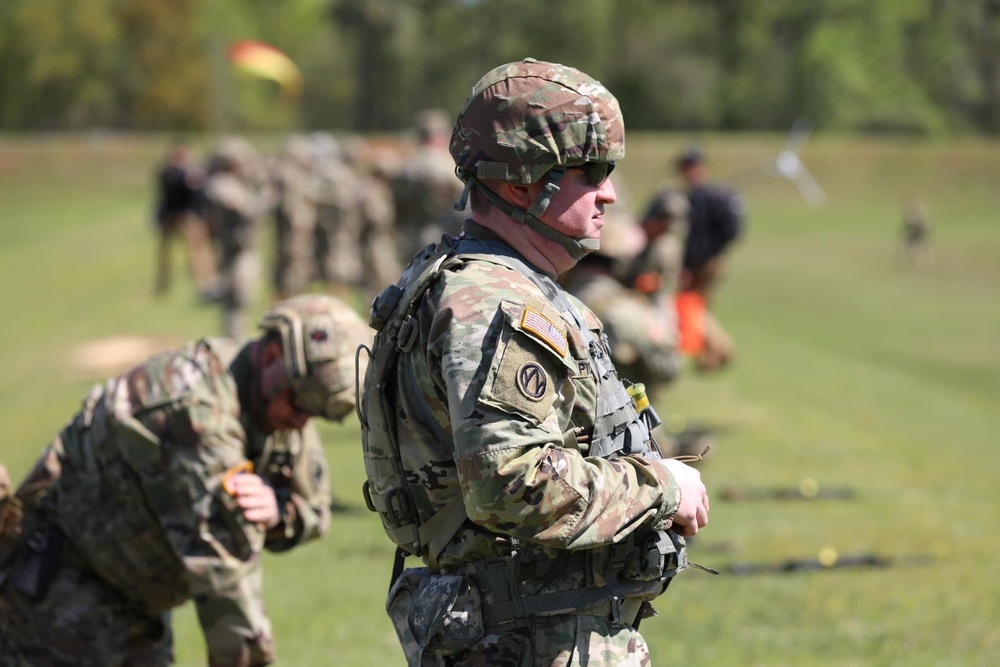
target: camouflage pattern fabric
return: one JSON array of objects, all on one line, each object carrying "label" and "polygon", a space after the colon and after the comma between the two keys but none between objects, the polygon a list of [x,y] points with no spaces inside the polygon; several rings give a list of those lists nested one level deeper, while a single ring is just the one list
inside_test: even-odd
[{"label": "camouflage pattern fabric", "polygon": [[[416,338],[411,349],[400,357],[396,375],[397,427],[410,496],[423,522],[461,493],[469,519],[444,548],[438,559],[443,573],[470,572],[483,563],[509,559],[517,547],[525,564],[556,560],[586,550],[587,570],[568,568],[522,582],[524,595],[572,591],[588,585],[603,585],[613,545],[650,530],[669,528],[679,500],[678,487],[665,468],[640,455],[625,455],[607,459],[587,456],[597,410],[593,355],[607,355],[607,349],[590,350],[584,342],[583,328],[602,334],[599,319],[580,302],[569,297],[580,319],[551,305],[555,292],[546,293],[528,276],[490,261],[470,261],[444,272],[424,296],[417,311]],[[637,634],[577,616],[532,619],[532,627],[552,629],[539,634],[515,624],[487,630],[481,641],[445,664],[561,664],[558,657],[586,653],[585,641],[607,646],[607,656],[630,645],[638,656],[645,650]],[[514,254],[501,240],[472,222],[466,222],[465,236],[479,238],[502,253]],[[653,581],[641,596],[650,600],[663,590]],[[559,288],[541,274],[534,275],[553,290]],[[623,653],[607,660],[605,665],[628,659]]]},{"label": "camouflage pattern fabric", "polygon": [[447,151],[433,146],[421,146],[404,163],[393,180],[393,189],[397,219],[398,258],[404,263],[408,262],[416,253],[429,244],[438,242],[444,232],[458,233],[465,216],[464,212],[454,210],[454,204],[461,196],[464,184],[455,176],[454,163]]},{"label": "camouflage pattern fabric", "polygon": [[[172,660],[168,610],[189,599],[195,600],[212,665],[262,666],[274,660],[274,646],[261,592],[261,548],[283,550],[324,533],[328,524],[326,466],[314,434],[277,433],[269,438],[257,430],[240,400],[240,348],[236,343],[203,340],[159,356],[91,391],[82,409],[47,448],[16,494],[25,507],[24,528],[29,539],[0,572],[0,665],[167,665]],[[250,462],[255,461],[262,476],[273,485],[282,504],[282,522],[266,534],[260,525],[248,524],[224,485],[226,477]],[[294,454],[275,466],[269,456],[278,450]],[[48,546],[36,549],[35,535],[48,536]]]},{"label": "camouflage pattern fabric", "polygon": [[535,618],[506,629],[501,633],[488,631],[478,642],[463,653],[442,660],[441,665],[460,665],[464,667],[558,667],[574,665],[599,665],[607,667],[647,667],[652,664],[647,644],[639,632],[630,626],[614,625],[605,618],[586,615],[572,615]]}]

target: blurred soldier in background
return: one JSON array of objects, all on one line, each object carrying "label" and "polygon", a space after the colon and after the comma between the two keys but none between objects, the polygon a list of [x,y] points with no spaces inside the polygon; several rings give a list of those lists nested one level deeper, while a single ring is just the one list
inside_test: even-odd
[{"label": "blurred soldier in background", "polygon": [[690,207],[687,196],[682,192],[672,189],[664,189],[656,194],[643,216],[640,224],[645,236],[644,249],[631,265],[627,282],[642,293],[660,298],[672,305],[680,287],[684,250],[689,224],[688,218]]},{"label": "blurred soldier in background", "polygon": [[212,241],[205,218],[205,202],[204,197],[205,175],[203,169],[195,162],[190,147],[182,141],[177,141],[171,147],[166,162],[157,173],[158,197],[156,212],[156,221],[158,229],[156,259],[155,295],[162,296],[168,291],[171,281],[171,269],[170,252],[173,239],[179,234],[184,238],[187,254],[187,262],[200,296],[206,300],[211,298],[216,287],[216,263]]},{"label": "blurred soldier in background", "polygon": [[257,152],[247,140],[233,137],[222,140],[213,155],[211,172],[206,187],[209,223],[218,230],[221,249],[220,274],[220,298],[223,314],[223,334],[230,337],[239,337],[244,327],[245,312],[259,288],[260,268],[255,246],[261,217],[273,208],[277,201],[277,193],[264,174]]},{"label": "blurred soldier in background", "polygon": [[173,662],[169,610],[194,599],[207,646],[209,665],[243,667],[266,665],[274,660],[273,637],[262,599],[261,548],[282,552],[328,532],[327,466],[314,431],[304,429],[313,415],[337,421],[354,410],[355,347],[371,339],[364,324],[348,306],[330,297],[307,295],[276,304],[262,319],[263,336],[247,341],[207,338],[154,357],[142,365],[91,390],[81,410],[47,448],[5,509],[17,519],[5,521],[0,543],[0,665],[166,666]]},{"label": "blurred soldier in background", "polygon": [[672,301],[659,290],[646,294],[627,285],[624,279],[632,271],[631,266],[645,246],[644,232],[627,212],[616,204],[606,208],[599,249],[581,259],[560,281],[567,290],[594,311],[603,324],[616,370],[623,380],[645,384],[648,397],[655,402],[658,390],[674,380],[680,369],[681,360],[677,346],[677,324]]},{"label": "blurred soldier in background", "polygon": [[902,233],[902,251],[905,258],[912,265],[923,264],[930,260],[932,256],[929,240],[931,228],[928,210],[924,204],[914,197],[908,200],[904,206]]},{"label": "blurred soldier in background", "polygon": [[349,286],[359,284],[364,269],[358,252],[361,230],[356,198],[358,179],[352,164],[354,160],[343,147],[339,145],[333,137],[325,133],[316,133],[310,136],[316,156],[317,194],[317,229],[316,248],[319,276],[336,295],[345,296]]},{"label": "blurred soldier in background", "polygon": [[317,172],[318,155],[310,139],[303,135],[292,135],[286,140],[281,157],[276,166],[277,185],[280,199],[275,210],[276,232],[276,261],[274,279],[275,299],[279,300],[308,291],[311,281],[318,276],[316,264],[316,247],[317,202],[319,187],[319,178]]},{"label": "blurred soldier in background", "polygon": [[419,145],[415,152],[407,159],[397,173],[393,186],[397,219],[398,257],[404,265],[420,250],[429,244],[438,242],[444,232],[458,233],[466,214],[455,210],[454,205],[462,194],[462,184],[455,174],[455,165],[448,152],[452,125],[447,113],[441,109],[427,109],[418,114],[415,124]]},{"label": "blurred soldier in background", "polygon": [[[598,81],[571,67],[529,59],[495,68],[475,84],[455,125],[450,152],[467,185],[472,215],[457,238],[449,236],[413,259],[398,282],[374,300],[369,321],[378,331],[364,385],[362,429],[367,476],[366,499],[398,550],[387,608],[410,665],[555,666],[587,661],[602,665],[649,664],[648,648],[636,627],[674,575],[688,565],[682,535],[694,535],[708,522],[709,500],[699,472],[676,460],[663,460],[650,433],[651,412],[637,403],[617,374],[596,315],[553,281],[599,245],[604,211],[617,198],[608,174],[624,153],[624,126],[617,100]],[[404,570],[404,554],[420,555],[427,567]],[[531,131],[549,130],[548,141],[531,141]]]},{"label": "blurred soldier in background", "polygon": [[386,148],[375,148],[369,151],[366,174],[359,174],[359,183],[356,189],[357,207],[361,222],[360,254],[364,268],[363,280],[368,296],[368,301],[397,279],[402,269],[397,257],[395,226],[396,213],[391,186],[391,181],[400,163],[396,152]]},{"label": "blurred soldier in background", "polygon": [[688,233],[684,251],[681,292],[690,292],[703,301],[703,346],[697,357],[698,368],[705,371],[717,370],[730,362],[733,352],[732,339],[711,313],[712,298],[724,271],[724,259],[730,246],[742,233],[745,222],[745,206],[741,197],[733,191],[710,183],[703,153],[698,148],[690,148],[677,159],[677,168],[685,184],[690,205]]}]

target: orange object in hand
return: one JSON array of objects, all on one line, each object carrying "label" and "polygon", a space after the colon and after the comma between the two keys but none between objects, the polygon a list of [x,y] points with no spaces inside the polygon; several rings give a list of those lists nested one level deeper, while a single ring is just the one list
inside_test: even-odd
[{"label": "orange object in hand", "polygon": [[234,476],[245,473],[248,474],[253,473],[254,467],[252,461],[243,461],[230,468],[224,475],[222,482],[222,486],[229,495],[235,497],[235,491],[232,486],[232,480]]},{"label": "orange object in hand", "polygon": [[706,305],[704,297],[698,292],[690,290],[678,293],[675,302],[677,310],[681,352],[689,356],[696,356],[705,350],[705,319]]}]

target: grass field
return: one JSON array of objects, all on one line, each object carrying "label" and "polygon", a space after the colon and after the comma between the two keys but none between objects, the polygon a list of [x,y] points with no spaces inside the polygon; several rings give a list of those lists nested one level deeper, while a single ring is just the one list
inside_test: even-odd
[{"label": "grass field", "polygon": [[[1000,578],[1000,467],[990,448],[1000,442],[1000,144],[979,139],[948,143],[820,138],[808,143],[803,157],[831,197],[826,209],[808,210],[789,183],[758,176],[740,181],[751,210],[748,235],[734,253],[717,309],[738,344],[738,362],[716,378],[687,375],[667,394],[659,412],[725,428],[703,472],[713,498],[711,524],[692,548],[692,560],[713,566],[814,557],[826,547],[845,555],[872,553],[887,558],[923,555],[927,560],[884,569],[849,569],[742,577],[684,572],[658,604],[660,616],[642,625],[657,665],[1000,665],[1000,603],[995,582]],[[0,330],[0,420],[6,427],[0,456],[17,479],[72,413],[94,380],[69,363],[77,343],[123,333],[184,339],[218,331],[218,313],[195,303],[193,288],[185,277],[162,302],[152,300],[151,176],[167,140],[96,136],[37,140],[0,139],[0,299],[7,314]],[[267,557],[266,593],[283,666],[399,664],[403,663],[382,607],[392,553],[375,517],[366,512],[359,491],[363,476],[357,422],[322,427],[343,513],[335,516],[330,538],[287,555]],[[639,208],[686,137],[630,134],[629,156],[620,167],[633,209]],[[824,487],[850,486],[858,496],[852,501],[726,503],[719,492],[728,486],[796,486],[808,476]],[[928,266],[908,267],[897,255],[902,200],[915,193],[932,212],[934,259]],[[783,136],[706,137],[715,175],[735,174],[776,154]],[[175,614],[178,665],[204,665],[202,642],[190,607]]]}]

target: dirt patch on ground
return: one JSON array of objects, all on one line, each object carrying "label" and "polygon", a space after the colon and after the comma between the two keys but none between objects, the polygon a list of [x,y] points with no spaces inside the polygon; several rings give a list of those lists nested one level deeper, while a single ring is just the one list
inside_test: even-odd
[{"label": "dirt patch on ground", "polygon": [[171,339],[125,335],[84,342],[75,346],[72,351],[72,363],[75,368],[88,375],[105,377],[119,374],[135,366],[161,351],[177,347],[182,341]]}]

